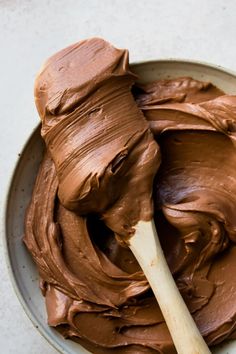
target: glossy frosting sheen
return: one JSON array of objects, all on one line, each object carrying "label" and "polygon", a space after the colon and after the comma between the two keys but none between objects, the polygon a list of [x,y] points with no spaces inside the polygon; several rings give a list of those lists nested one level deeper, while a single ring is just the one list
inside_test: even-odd
[{"label": "glossy frosting sheen", "polygon": [[[86,50],[99,42],[107,49],[107,43],[99,40],[83,42],[57,54],[49,60],[40,75],[36,92],[36,101],[43,123],[42,133],[48,148],[39,171],[30,205],[26,216],[24,240],[38,267],[41,279],[41,288],[45,296],[49,325],[56,327],[65,337],[77,341],[93,353],[103,354],[116,353],[138,354],[145,353],[176,354],[175,350],[159,308],[146,280],[131,252],[117,241],[114,232],[126,236],[123,219],[124,212],[135,209],[127,223],[130,228],[138,218],[149,218],[152,214],[152,205],[148,191],[161,154],[161,164],[156,175],[153,188],[154,214],[157,229],[167,260],[181,292],[208,345],[218,344],[228,338],[236,338],[236,219],[235,215],[236,195],[236,96],[226,95],[211,84],[197,81],[190,78],[163,80],[132,88],[136,106],[129,92],[135,77],[128,71],[127,52],[109,47],[108,54],[99,59],[99,75],[95,78],[88,74],[86,80],[82,80],[83,70],[74,65],[75,56],[69,57],[82,46],[88,46],[83,55],[89,55]],[[80,182],[86,175],[81,147],[88,144],[87,138],[96,139],[96,132],[85,133],[84,126],[89,118],[108,129],[115,126],[128,134],[129,120],[140,122],[132,125],[138,140],[134,143],[126,140],[109,142],[106,151],[99,141],[101,150],[94,158],[92,154],[86,164],[93,164],[96,177],[87,176],[88,185]],[[57,77],[58,70],[62,73],[68,63],[72,86],[66,87],[65,77]],[[130,169],[120,166],[115,168],[123,159],[123,150]],[[117,104],[113,105],[113,84],[119,97]],[[118,192],[127,193],[127,184],[129,193],[129,205]],[[105,88],[112,97],[96,97]],[[68,119],[73,127],[68,133],[63,122]],[[90,206],[94,196],[98,199],[93,211]],[[160,148],[160,153],[148,128],[148,124]],[[76,184],[76,194],[66,193],[67,189],[72,190]],[[117,123],[113,126],[103,121],[107,119]],[[108,173],[114,167],[116,179]],[[137,200],[146,200],[141,206],[137,207]],[[140,188],[140,180],[149,185]],[[67,141],[77,142],[74,146],[67,145]],[[147,124],[137,106],[144,112]],[[107,195],[104,189],[106,185],[110,185]],[[102,171],[99,166],[109,166]],[[89,65],[85,71],[91,73]],[[75,137],[81,130],[82,136]],[[62,167],[67,158],[69,163]],[[145,206],[145,214],[140,211]],[[84,109],[87,104],[89,113]],[[91,183],[94,177],[97,183]],[[101,80],[103,73],[106,78]]]}]

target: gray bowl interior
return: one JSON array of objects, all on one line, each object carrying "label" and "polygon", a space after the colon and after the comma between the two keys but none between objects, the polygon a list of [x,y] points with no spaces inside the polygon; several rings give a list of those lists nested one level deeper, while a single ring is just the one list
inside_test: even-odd
[{"label": "gray bowl interior", "polygon": [[[38,286],[38,275],[37,270],[22,241],[22,237],[24,232],[24,215],[30,200],[35,179],[44,149],[44,145],[40,136],[40,127],[37,127],[29,139],[24,148],[13,175],[8,195],[5,212],[6,218],[5,242],[6,248],[6,256],[10,274],[16,293],[26,312],[31,320],[41,333],[59,352],[67,354],[84,354],[89,352],[70,340],[65,340],[53,329],[48,326],[44,300]],[[148,82],[162,78],[172,78],[182,76],[189,76],[201,80],[210,81],[222,89],[227,93],[236,94],[236,77],[233,73],[226,71],[219,67],[215,67],[205,64],[174,60],[164,60],[142,63],[133,65],[132,69],[139,77],[139,81],[144,82]],[[232,341],[222,346],[219,346],[212,351],[216,354],[231,354],[236,353],[236,341]]]}]

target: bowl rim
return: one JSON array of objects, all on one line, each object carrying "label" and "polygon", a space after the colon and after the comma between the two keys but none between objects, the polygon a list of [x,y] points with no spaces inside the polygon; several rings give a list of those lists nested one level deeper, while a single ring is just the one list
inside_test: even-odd
[{"label": "bowl rim", "polygon": [[162,64],[167,63],[167,64],[171,63],[184,64],[191,64],[210,68],[214,70],[217,70],[235,77],[236,79],[236,70],[230,69],[218,64],[214,64],[207,61],[201,60],[195,60],[183,58],[175,58],[170,57],[170,58],[157,59],[153,59],[145,61],[146,60],[140,61],[135,61],[130,63],[130,67],[131,69],[139,66],[144,65],[156,64],[157,63]]},{"label": "bowl rim", "polygon": [[[3,229],[3,233],[2,237],[3,241],[3,251],[9,277],[15,293],[24,311],[34,326],[38,331],[47,341],[52,347],[62,354],[68,354],[68,352],[66,351],[47,334],[43,327],[37,320],[35,316],[28,307],[23,295],[18,288],[16,279],[11,262],[8,240],[7,236],[8,232],[7,220],[10,196],[11,192],[11,187],[17,174],[19,168],[21,157],[26,149],[30,142],[32,137],[40,127],[41,123],[38,123],[34,128],[30,135],[20,149],[19,157],[16,161],[7,184],[5,198],[3,202],[3,217],[2,221]],[[201,66],[205,68],[210,68],[228,74],[232,76],[236,79],[236,71],[226,68],[220,65],[214,64],[204,61],[200,60],[196,60],[177,58],[165,58],[163,59],[152,60],[144,61],[137,61],[130,63],[130,69],[135,68],[144,65],[172,63],[183,64],[191,64]]]}]

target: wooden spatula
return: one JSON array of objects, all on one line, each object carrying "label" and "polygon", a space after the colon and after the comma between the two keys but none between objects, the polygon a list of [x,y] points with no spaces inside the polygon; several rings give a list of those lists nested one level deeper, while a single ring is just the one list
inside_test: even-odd
[{"label": "wooden spatula", "polygon": [[144,221],[139,221],[135,228],[136,232],[129,240],[130,246],[129,246],[141,267],[152,289],[162,312],[176,348],[178,354],[207,354],[211,353],[208,347],[200,333],[190,313],[181,296],[172,276],[164,256],[155,227],[154,220],[148,222]]}]

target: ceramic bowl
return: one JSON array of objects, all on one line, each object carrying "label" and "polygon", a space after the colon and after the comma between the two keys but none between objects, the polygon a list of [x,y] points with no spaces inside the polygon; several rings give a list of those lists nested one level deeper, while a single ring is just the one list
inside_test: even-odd
[{"label": "ceramic bowl", "polygon": [[[35,326],[48,341],[52,345],[61,353],[68,354],[82,354],[89,353],[79,345],[70,340],[66,340],[53,329],[48,326],[44,299],[38,287],[38,275],[36,267],[31,258],[22,241],[22,237],[24,230],[24,219],[25,211],[29,203],[35,179],[43,153],[44,147],[40,134],[40,127],[38,126],[27,141],[22,151],[21,156],[12,177],[6,202],[5,215],[5,247],[9,271],[16,293],[25,311]],[[157,79],[168,78],[174,78],[182,76],[190,76],[198,80],[209,81],[216,85],[227,93],[232,94],[236,94],[236,74],[222,68],[203,63],[179,60],[159,60],[157,61],[145,62],[132,65],[132,71],[136,73],[139,77],[140,82],[150,82]],[[236,353],[236,341],[232,341],[222,346],[215,348],[212,352],[219,354],[231,354]]]}]

